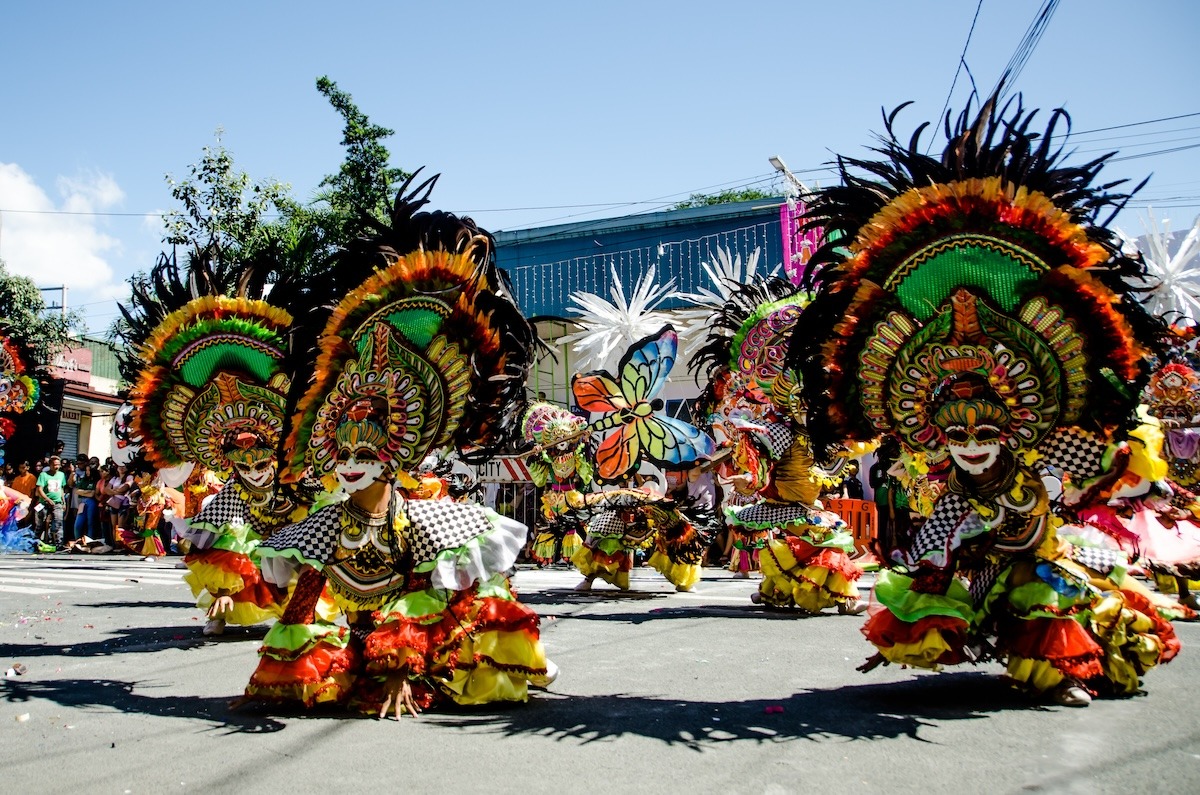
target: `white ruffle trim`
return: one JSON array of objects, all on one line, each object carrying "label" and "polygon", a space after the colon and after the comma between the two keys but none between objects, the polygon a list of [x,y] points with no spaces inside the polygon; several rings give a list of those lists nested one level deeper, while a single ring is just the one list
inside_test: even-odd
[{"label": "white ruffle trim", "polygon": [[489,519],[493,528],[456,549],[442,551],[434,561],[418,568],[422,570],[429,566],[432,587],[454,590],[463,590],[512,568],[525,544],[528,528],[524,524],[489,511]]},{"label": "white ruffle trim", "polygon": [[263,579],[280,588],[287,588],[303,563],[286,555],[262,555],[258,561]]}]

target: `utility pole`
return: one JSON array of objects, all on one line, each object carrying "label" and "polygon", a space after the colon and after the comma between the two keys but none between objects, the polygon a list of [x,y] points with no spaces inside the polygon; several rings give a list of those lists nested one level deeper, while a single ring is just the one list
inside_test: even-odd
[{"label": "utility pole", "polygon": [[65,318],[66,310],[67,287],[63,285],[56,287],[43,287],[38,289],[43,292],[60,292],[60,301],[59,305],[50,305],[45,308],[48,310],[53,310],[58,309]]}]

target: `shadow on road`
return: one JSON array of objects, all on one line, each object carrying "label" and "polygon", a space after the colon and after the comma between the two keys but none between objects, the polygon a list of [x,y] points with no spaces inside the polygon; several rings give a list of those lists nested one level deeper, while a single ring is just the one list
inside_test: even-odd
[{"label": "shadow on road", "polygon": [[69,657],[93,657],[124,654],[153,652],[168,648],[188,649],[210,644],[244,640],[260,640],[265,636],[267,628],[264,624],[246,627],[227,627],[225,634],[216,639],[201,636],[201,624],[195,623],[186,625],[171,627],[145,627],[117,629],[103,639],[73,644],[69,646],[53,646],[42,643],[30,644],[6,644],[4,648],[5,657],[14,660],[28,658],[62,656]]},{"label": "shadow on road", "polygon": [[697,750],[732,742],[782,742],[803,739],[814,741],[884,740],[904,737],[929,742],[920,736],[922,729],[950,721],[986,719],[991,712],[1041,709],[992,675],[969,673],[948,673],[914,680],[806,691],[781,699],[721,702],[695,702],[650,698],[620,694],[601,696],[569,696],[537,695],[523,708],[501,711],[442,714],[435,719],[439,726],[470,729],[509,736],[532,735],[582,743],[611,740],[630,735],[645,737],[671,745],[683,745]]},{"label": "shadow on road", "polygon": [[11,704],[20,704],[38,699],[50,701],[66,707],[89,709],[107,708],[124,713],[207,721],[227,733],[271,733],[282,729],[287,725],[261,713],[245,713],[229,711],[229,698],[209,697],[196,697],[172,695],[159,698],[134,692],[140,683],[110,680],[64,680],[27,682],[8,680],[2,692],[4,700]]},{"label": "shadow on road", "polygon": [[126,601],[104,602],[89,602],[76,605],[80,607],[93,608],[189,608],[196,609],[195,601],[164,601]]},{"label": "shadow on road", "polygon": [[[767,609],[748,603],[744,605],[686,605],[655,608],[642,612],[616,612],[570,613],[557,615],[558,619],[623,622],[635,625],[658,620],[689,618],[737,618],[767,620],[807,621],[839,618],[833,610],[813,616],[802,615],[795,611],[779,609]],[[848,616],[843,620],[854,620]]]}]

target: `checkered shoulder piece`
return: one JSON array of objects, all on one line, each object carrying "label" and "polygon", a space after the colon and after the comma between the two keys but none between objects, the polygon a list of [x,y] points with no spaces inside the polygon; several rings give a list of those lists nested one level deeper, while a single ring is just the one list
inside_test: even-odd
[{"label": "checkered shoulder piece", "polygon": [[1093,477],[1103,471],[1102,458],[1107,445],[1104,439],[1095,433],[1075,427],[1055,429],[1037,448],[1042,457],[1041,465],[1045,467],[1055,467],[1069,473],[1076,482]]},{"label": "checkered shoulder piece", "polygon": [[946,492],[938,500],[931,515],[916,533],[910,546],[904,555],[908,564],[928,563],[940,568],[948,565],[950,552],[959,546],[962,540],[980,534],[986,530],[966,498],[962,495],[954,492]]},{"label": "checkered shoulder piece", "polygon": [[1115,568],[1128,566],[1128,562],[1124,553],[1116,550],[1099,547],[1085,546],[1072,544],[1067,547],[1067,557],[1088,568],[1105,576],[1109,575]]},{"label": "checkered shoulder piece", "polygon": [[588,539],[610,538],[614,537],[619,538],[625,535],[626,527],[618,511],[602,511],[589,518],[585,524]]},{"label": "checkered shoulder piece", "polygon": [[246,502],[241,497],[236,483],[230,480],[218,492],[189,522],[194,525],[210,525],[219,530],[235,523],[240,523],[248,526],[260,535],[267,535],[271,528],[256,519]]},{"label": "checkered shoulder piece", "polygon": [[487,509],[475,504],[457,502],[450,500],[408,500],[403,508],[410,525],[403,531],[413,556],[414,566],[433,560],[441,552],[463,546],[469,541],[491,530],[493,526]]},{"label": "checkered shoulder piece", "polygon": [[788,423],[770,422],[765,425],[765,432],[756,435],[761,444],[765,447],[770,457],[777,460],[783,456],[794,444],[798,435],[796,428]]},{"label": "checkered shoulder piece", "polygon": [[310,515],[301,521],[280,529],[260,546],[260,553],[267,550],[296,550],[307,561],[323,565],[333,561],[333,554],[338,545],[341,531],[341,515],[344,508],[342,504],[335,504],[324,508]]},{"label": "checkered shoulder piece", "polygon": [[778,504],[762,502],[726,511],[727,523],[739,528],[760,529],[779,529],[814,524],[813,509],[797,504]]}]

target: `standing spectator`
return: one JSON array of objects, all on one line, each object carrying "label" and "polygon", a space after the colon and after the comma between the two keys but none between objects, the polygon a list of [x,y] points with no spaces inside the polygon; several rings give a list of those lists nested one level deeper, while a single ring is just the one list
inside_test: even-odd
[{"label": "standing spectator", "polygon": [[28,462],[23,461],[18,463],[16,476],[11,481],[10,486],[15,490],[33,498],[37,483],[37,479],[29,470],[29,466]]},{"label": "standing spectator", "polygon": [[76,517],[74,527],[75,542],[72,546],[78,551],[88,551],[87,543],[99,537],[99,507],[97,497],[97,490],[101,477],[98,465],[94,465],[89,461],[85,461],[75,480],[74,493],[76,504]]},{"label": "standing spectator", "polygon": [[[20,461],[17,466],[17,473],[10,483],[11,488],[31,498],[35,498],[36,484],[37,479],[29,470],[29,464],[25,461]],[[33,525],[35,536],[40,529],[36,520],[41,513],[31,508],[25,517],[19,521],[19,527],[26,527]],[[33,504],[37,505],[37,500],[33,499]]]},{"label": "standing spectator", "polygon": [[47,470],[39,475],[36,482],[37,497],[47,514],[47,541],[62,549],[63,543],[63,533],[64,507],[67,479],[66,473],[60,469],[60,459],[56,454],[50,457]]},{"label": "standing spectator", "polygon": [[130,504],[130,494],[134,487],[134,479],[128,472],[126,465],[122,464],[115,464],[109,468],[107,483],[105,487],[106,501],[106,508],[109,518],[109,525],[110,529],[106,534],[106,543],[115,547],[117,538],[115,529],[125,527],[126,517]]}]

